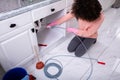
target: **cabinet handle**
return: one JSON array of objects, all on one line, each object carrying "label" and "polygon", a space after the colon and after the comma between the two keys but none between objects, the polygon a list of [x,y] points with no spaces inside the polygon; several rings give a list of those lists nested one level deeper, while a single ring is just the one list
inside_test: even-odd
[{"label": "cabinet handle", "polygon": [[34,34],[35,30],[33,27],[31,30]]},{"label": "cabinet handle", "polygon": [[12,24],[11,23],[10,28],[12,28],[16,27],[16,24]]},{"label": "cabinet handle", "polygon": [[55,10],[55,8],[53,8],[52,7],[51,12],[54,12]]}]

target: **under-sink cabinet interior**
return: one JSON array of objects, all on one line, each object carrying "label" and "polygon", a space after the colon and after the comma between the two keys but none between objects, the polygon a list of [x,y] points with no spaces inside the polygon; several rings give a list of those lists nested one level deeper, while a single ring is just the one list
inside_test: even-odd
[{"label": "under-sink cabinet interior", "polygon": [[66,34],[66,23],[60,24],[61,25],[52,26],[51,28],[47,28],[47,25],[52,22],[53,22],[64,15],[66,13],[64,12],[66,11],[62,10],[60,11],[59,11],[53,14],[40,19],[40,20],[35,21],[36,27],[35,27],[37,31],[37,36],[38,44],[43,44],[47,45],[44,47],[40,47],[40,51],[43,51],[41,52],[45,51],[52,46],[53,48],[54,44],[59,43],[60,39],[64,38]]}]

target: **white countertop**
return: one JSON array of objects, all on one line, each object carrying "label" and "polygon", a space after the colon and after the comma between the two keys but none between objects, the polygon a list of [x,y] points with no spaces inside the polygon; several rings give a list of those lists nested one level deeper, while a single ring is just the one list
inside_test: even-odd
[{"label": "white countertop", "polygon": [[7,19],[11,17],[13,17],[20,14],[30,11],[37,8],[43,7],[50,4],[61,0],[44,0],[46,1],[41,1],[41,2],[30,5],[21,7],[22,8],[17,9],[7,12],[0,13],[0,21]]}]

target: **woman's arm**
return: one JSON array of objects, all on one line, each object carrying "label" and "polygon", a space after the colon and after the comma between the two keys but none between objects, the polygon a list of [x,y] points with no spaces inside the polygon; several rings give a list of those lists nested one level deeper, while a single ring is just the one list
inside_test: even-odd
[{"label": "woman's arm", "polygon": [[74,16],[70,11],[69,13],[65,15],[57,20],[49,24],[48,24],[47,28],[49,28],[53,26],[61,24],[75,17]]},{"label": "woman's arm", "polygon": [[74,16],[70,11],[69,13],[65,15],[59,19],[55,21],[56,24],[60,24],[65,22],[75,17]]},{"label": "woman's arm", "polygon": [[103,14],[102,14],[99,19],[100,20],[96,20],[98,21],[92,23],[92,25],[88,27],[88,24],[86,27],[83,25],[81,25],[86,23],[82,22],[81,22],[78,24],[79,28],[75,29],[77,28],[67,28],[68,33],[69,32],[72,32],[77,35],[83,37],[88,37],[96,33],[101,25],[104,19],[104,18]]}]

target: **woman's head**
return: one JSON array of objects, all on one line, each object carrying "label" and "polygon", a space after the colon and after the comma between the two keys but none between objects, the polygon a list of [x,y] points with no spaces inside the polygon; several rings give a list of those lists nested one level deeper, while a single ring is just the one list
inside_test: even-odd
[{"label": "woman's head", "polygon": [[97,19],[100,15],[100,13],[102,9],[101,5],[98,0],[74,0],[74,2],[72,8],[72,12],[78,20],[79,18],[87,21],[93,21]]}]

